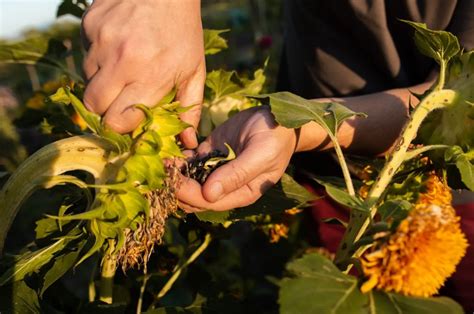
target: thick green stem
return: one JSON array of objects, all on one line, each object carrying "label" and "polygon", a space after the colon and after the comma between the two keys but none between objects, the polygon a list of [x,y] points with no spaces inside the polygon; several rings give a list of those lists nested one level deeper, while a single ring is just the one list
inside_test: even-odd
[{"label": "thick green stem", "polygon": [[102,263],[101,274],[100,287],[99,291],[100,295],[99,297],[100,301],[108,304],[112,304],[113,300],[113,283],[116,270],[117,266],[117,257],[115,253],[115,240],[109,240],[108,242],[109,246],[107,252],[103,258]]},{"label": "thick green stem", "polygon": [[388,160],[368,194],[365,203],[366,207],[370,209],[370,213],[366,215],[352,212],[349,225],[338,249],[336,256],[335,263],[342,266],[355,252],[357,257],[361,254],[362,250],[360,249],[356,252],[351,251],[353,245],[364,233],[369,225],[370,220],[375,216],[377,209],[375,205],[379,202],[381,197],[398,169],[405,159],[408,148],[411,142],[416,136],[418,130],[422,122],[431,111],[442,107],[452,102],[457,95],[455,91],[449,90],[437,90],[432,92],[421,101],[414,111],[409,120],[406,124],[399,138],[393,151]]}]

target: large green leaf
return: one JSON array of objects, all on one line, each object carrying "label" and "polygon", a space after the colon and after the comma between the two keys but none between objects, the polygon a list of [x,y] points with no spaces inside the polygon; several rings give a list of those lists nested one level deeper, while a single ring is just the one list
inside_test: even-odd
[{"label": "large green leaf", "polygon": [[310,202],[316,199],[317,197],[295,181],[290,175],[284,174],[279,182],[271,188],[258,200],[253,204],[246,207],[235,209],[230,214],[230,219],[237,220],[250,216],[282,212],[288,209],[296,208],[300,208],[308,206]]},{"label": "large green leaf", "polygon": [[408,313],[413,314],[450,313],[463,313],[462,308],[454,301],[446,297],[426,298],[409,297],[391,293],[387,293],[380,291],[373,291],[363,294],[359,288],[357,278],[343,273],[329,260],[319,254],[311,253],[288,264],[287,269],[294,277],[283,279],[280,284],[279,304],[281,313],[286,314],[324,313],[343,314]]},{"label": "large green leaf", "polygon": [[333,139],[335,139],[337,129],[343,121],[356,115],[361,116],[366,116],[362,113],[356,113],[337,103],[323,103],[305,99],[289,92],[280,92],[256,97],[258,98],[269,98],[271,110],[278,124],[288,128],[298,128],[309,122],[314,121],[324,128]]},{"label": "large green leaf", "polygon": [[428,29],[425,23],[419,23],[405,20],[401,20],[411,26],[415,29],[414,39],[417,47],[421,53],[436,60],[438,64],[445,62],[447,62],[460,51],[460,47],[459,42],[455,35],[449,32],[432,30]]},{"label": "large green leaf", "polygon": [[224,29],[226,30],[217,30],[205,29],[203,30],[204,34],[204,43],[205,55],[211,55],[215,54],[228,47],[227,42],[224,38],[219,35],[230,30]]},{"label": "large green leaf", "polygon": [[58,240],[52,244],[46,247],[41,249],[22,256],[22,258],[17,262],[0,277],[0,286],[9,283],[9,282],[22,280],[25,276],[40,269],[44,265],[48,263],[54,256],[54,254],[58,252],[64,248],[67,242],[67,239],[63,237]]},{"label": "large green leaf", "polygon": [[42,296],[45,290],[51,286],[55,282],[59,279],[69,270],[73,267],[78,258],[80,253],[86,242],[85,240],[78,243],[74,250],[58,256],[54,260],[54,262],[50,269],[49,268],[42,278],[43,280],[40,292],[40,296]]}]

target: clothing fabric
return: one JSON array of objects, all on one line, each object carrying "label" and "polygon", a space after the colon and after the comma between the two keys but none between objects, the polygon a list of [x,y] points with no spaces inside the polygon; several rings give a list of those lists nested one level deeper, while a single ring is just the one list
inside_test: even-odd
[{"label": "clothing fabric", "polygon": [[278,89],[292,92],[307,98],[360,95],[395,88],[412,86],[424,82],[436,64],[431,59],[421,55],[413,43],[413,28],[399,20],[403,19],[426,23],[430,29],[449,30],[457,36],[465,49],[474,49],[474,0],[394,0],[390,1],[376,0],[336,0],[332,1],[302,0],[287,0],[285,4],[284,16],[285,22],[285,41]]},{"label": "clothing fabric", "polygon": [[[434,61],[422,55],[417,49],[413,40],[413,29],[399,20],[403,19],[426,23],[429,28],[447,30],[455,34],[460,40],[461,45],[467,50],[474,49],[474,1],[470,0],[335,0],[331,1],[315,0],[286,0],[285,5],[285,40],[278,82],[278,89],[292,92],[306,98],[335,97],[361,95],[396,88],[410,87],[424,82],[436,67]],[[470,246],[456,273],[447,283],[443,293],[452,297],[462,304],[467,312],[474,311],[474,241],[474,226],[473,203],[458,207],[458,213],[462,218],[462,227],[468,238]],[[321,223],[326,218],[335,217],[348,220],[348,211],[327,198],[321,198],[312,205],[311,213],[316,223],[319,244],[334,252],[343,234],[343,229],[337,226]],[[338,166],[327,156],[303,155],[295,158],[295,166],[319,175],[332,175],[338,171]],[[325,193],[313,185],[309,188],[321,194]]]}]

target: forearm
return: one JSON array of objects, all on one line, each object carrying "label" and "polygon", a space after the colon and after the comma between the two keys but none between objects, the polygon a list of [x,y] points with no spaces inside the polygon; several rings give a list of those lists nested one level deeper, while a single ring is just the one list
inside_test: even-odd
[{"label": "forearm", "polygon": [[[382,92],[360,96],[340,98],[325,99],[324,101],[331,101],[341,103],[355,112],[362,112],[367,114],[367,118],[359,117],[354,117],[343,122],[337,133],[337,137],[340,144],[346,151],[368,154],[381,154],[390,149],[398,136],[404,124],[408,117],[408,108],[410,104],[417,105],[417,99],[410,95],[410,91],[421,94],[430,87],[431,81],[407,88],[389,90]],[[333,146],[326,133],[318,124],[313,122],[305,125],[300,129],[298,143],[296,151],[299,152],[312,150],[317,151],[327,150]]]}]

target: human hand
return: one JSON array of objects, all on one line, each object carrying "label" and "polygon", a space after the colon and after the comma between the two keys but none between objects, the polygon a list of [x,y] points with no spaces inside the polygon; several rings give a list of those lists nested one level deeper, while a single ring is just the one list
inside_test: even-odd
[{"label": "human hand", "polygon": [[88,82],[84,96],[85,105],[91,110],[104,116],[106,124],[120,133],[130,132],[137,126],[143,117],[143,112],[131,106],[140,103],[149,106],[153,106],[175,87],[177,88],[177,99],[184,106],[198,105],[181,115],[181,119],[191,125],[194,129],[188,128],[180,136],[185,147],[192,148],[197,146],[195,131],[199,122],[205,77],[205,67],[203,37],[199,0],[182,0],[178,1],[160,0],[127,0],[123,1],[95,0],[82,20],[83,32],[89,43],[88,52],[83,65],[86,78]]},{"label": "human hand", "polygon": [[221,211],[249,205],[256,201],[266,190],[277,182],[283,174],[295,149],[297,138],[295,130],[282,127],[277,124],[268,107],[256,107],[238,113],[214,130],[211,134],[197,149],[198,156],[204,156],[214,150],[226,151],[224,143],[229,144],[236,153],[237,158],[220,167],[211,174],[202,186],[196,181],[185,177],[181,177],[181,185],[177,195],[183,209],[189,212],[193,212],[205,210],[212,210]]}]

